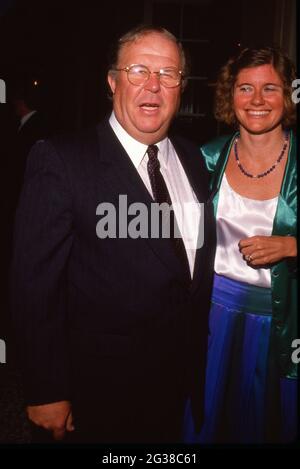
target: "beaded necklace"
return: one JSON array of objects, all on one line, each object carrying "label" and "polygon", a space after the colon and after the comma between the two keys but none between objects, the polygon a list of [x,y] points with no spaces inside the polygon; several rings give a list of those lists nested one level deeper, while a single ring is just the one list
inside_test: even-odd
[{"label": "beaded necklace", "polygon": [[246,171],[242,165],[239,159],[237,147],[237,143],[240,136],[240,134],[238,134],[234,142],[234,152],[236,161],[241,172],[246,176],[250,178],[256,178],[256,179],[264,177],[271,173],[281,161],[288,145],[289,137],[289,132],[285,130],[285,137],[283,146],[280,154],[275,163],[267,170],[263,172],[256,175],[254,175]]}]

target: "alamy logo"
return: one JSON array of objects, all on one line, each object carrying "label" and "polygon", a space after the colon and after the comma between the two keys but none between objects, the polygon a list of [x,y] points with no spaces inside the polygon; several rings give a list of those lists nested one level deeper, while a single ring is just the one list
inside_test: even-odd
[{"label": "alamy logo", "polygon": [[6,103],[6,85],[4,80],[0,79],[0,103]]},{"label": "alamy logo", "polygon": [[4,340],[0,339],[0,363],[5,364],[6,362],[6,344]]},{"label": "alamy logo", "polygon": [[299,364],[300,360],[300,339],[294,339],[291,345],[291,347],[295,349],[292,353],[291,358],[292,362],[295,364]]},{"label": "alamy logo", "polygon": [[292,87],[297,89],[294,90],[296,91],[293,91],[292,96],[292,101],[296,104],[298,104],[300,101],[300,79],[295,79],[292,83]]},{"label": "alamy logo", "polygon": [[[139,202],[133,203],[128,205],[127,195],[120,194],[117,206],[110,202],[103,202],[98,205],[96,209],[96,215],[101,216],[96,226],[96,234],[99,239],[114,238],[122,239],[127,238],[135,239],[140,238],[152,239],[163,238],[183,238],[186,249],[198,249],[203,246],[204,238],[204,211],[203,204],[195,202],[170,205],[166,203],[151,203],[150,210],[147,205]],[[172,217],[173,211],[176,216],[176,224],[174,215]]]}]

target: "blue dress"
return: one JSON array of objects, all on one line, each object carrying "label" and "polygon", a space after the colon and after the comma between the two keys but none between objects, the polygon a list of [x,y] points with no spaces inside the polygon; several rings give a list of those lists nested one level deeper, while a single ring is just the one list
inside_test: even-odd
[{"label": "blue dress", "polygon": [[186,406],[184,422],[183,442],[188,443],[240,443],[291,442],[296,437],[297,415],[296,409],[297,395],[296,380],[284,378],[280,378],[270,344],[272,328],[271,290],[234,280],[215,274],[210,315],[210,331],[205,393],[205,420],[200,433],[195,433],[189,400]]}]

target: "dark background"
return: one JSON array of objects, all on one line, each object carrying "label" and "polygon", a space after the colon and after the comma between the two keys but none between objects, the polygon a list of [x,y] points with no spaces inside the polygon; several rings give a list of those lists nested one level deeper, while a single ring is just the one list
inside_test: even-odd
[{"label": "dark background", "polygon": [[[295,21],[296,0],[186,0],[147,0],[83,2],[71,2],[64,0],[0,0],[0,77],[6,81],[8,101],[12,84],[19,78],[31,82],[37,80],[43,99],[43,104],[54,131],[76,130],[94,124],[110,110],[111,104],[107,97],[106,75],[108,51],[113,40],[138,23],[144,22],[164,26],[181,39],[191,58],[192,67],[189,85],[183,97],[183,104],[177,121],[188,135],[199,143],[204,142],[220,131],[212,116],[213,88],[217,72],[222,64],[242,46],[257,43],[276,44],[282,46],[295,60],[296,50],[296,38]],[[0,107],[0,125],[3,130],[9,123],[10,104]]]},{"label": "dark background", "polygon": [[192,67],[188,86],[183,96],[180,112],[174,123],[174,128],[200,144],[227,129],[217,124],[212,115],[214,86],[218,70],[232,54],[236,53],[240,47],[257,44],[275,44],[280,46],[296,61],[296,0],[149,0],[78,2],[47,0],[0,0],[0,78],[6,82],[6,103],[0,103],[0,171],[1,177],[0,192],[2,220],[0,238],[1,271],[0,338],[6,341],[6,364],[0,364],[0,443],[20,443],[29,441],[30,434],[23,410],[22,392],[14,354],[13,342],[9,325],[8,290],[8,267],[10,257],[12,214],[8,201],[14,175],[11,149],[16,132],[16,121],[10,102],[12,91],[16,83],[26,83],[30,88],[36,80],[41,100],[41,107],[47,117],[50,133],[74,131],[94,124],[107,114],[111,108],[106,81],[108,61],[108,51],[113,41],[136,24],[144,22],[165,27],[179,37],[190,56]]}]

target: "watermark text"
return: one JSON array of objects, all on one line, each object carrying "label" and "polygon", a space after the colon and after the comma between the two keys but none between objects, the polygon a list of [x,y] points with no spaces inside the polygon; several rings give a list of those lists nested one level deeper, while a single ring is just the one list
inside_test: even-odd
[{"label": "watermark text", "polygon": [[6,85],[4,80],[2,79],[0,79],[0,103],[6,103]]},{"label": "watermark text", "polygon": [[99,239],[131,238],[132,239],[142,238],[146,239],[171,238],[183,238],[186,249],[198,249],[203,246],[204,238],[204,209],[203,204],[196,202],[191,202],[179,204],[158,203],[154,202],[149,205],[139,202],[132,203],[128,205],[127,195],[120,194],[117,206],[110,202],[103,202],[98,205],[96,209],[96,213],[100,218],[96,225],[96,234]]},{"label": "watermark text", "polygon": [[292,96],[292,101],[296,104],[298,104],[300,101],[300,79],[295,79],[292,83],[292,87],[295,88],[297,88],[293,91]]},{"label": "watermark text", "polygon": [[291,358],[292,362],[295,364],[299,364],[300,360],[300,339],[294,339],[292,343],[291,347],[295,349],[292,353]]},{"label": "watermark text", "polygon": [[0,339],[0,364],[5,364],[6,362],[6,344],[4,340]]}]

